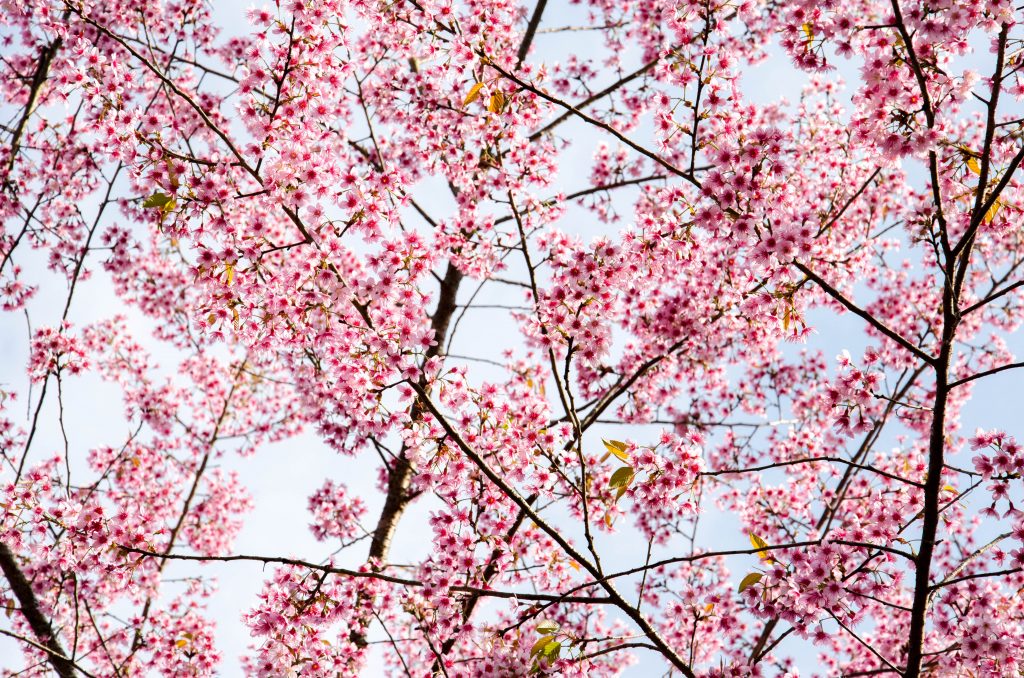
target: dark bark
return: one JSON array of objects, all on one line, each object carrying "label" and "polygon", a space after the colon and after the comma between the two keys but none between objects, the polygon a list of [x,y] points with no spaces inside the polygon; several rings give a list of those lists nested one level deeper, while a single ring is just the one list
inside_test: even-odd
[{"label": "dark bark", "polygon": [[517,64],[521,65],[525,59],[534,38],[548,0],[538,0],[538,2],[528,24],[526,31],[518,49],[517,58]]},{"label": "dark bark", "polygon": [[19,605],[20,611],[28,623],[37,640],[47,651],[48,659],[56,674],[62,678],[73,678],[75,674],[74,665],[62,647],[54,632],[49,620],[42,612],[36,595],[18,563],[16,557],[6,544],[0,543],[0,566]]},{"label": "dark bark", "polygon": [[[390,547],[390,543],[400,518],[409,502],[414,498],[409,491],[413,470],[403,449],[389,470],[387,492],[384,505],[374,531],[369,552],[369,558],[382,560],[386,558]],[[425,353],[426,361],[441,354],[447,335],[449,325],[456,308],[456,297],[463,276],[456,266],[449,263],[444,277],[441,283],[438,303],[433,315],[431,324],[434,332],[435,344],[429,347]],[[423,405],[418,397],[410,408],[410,416],[413,421],[419,419],[423,413]],[[425,377],[420,377],[421,388],[426,386]]]},{"label": "dark bark", "polygon": [[919,676],[922,654],[929,588],[930,572],[940,514],[940,498],[944,460],[945,434],[945,418],[948,395],[948,369],[956,324],[947,324],[943,337],[943,344],[936,368],[936,382],[932,424],[930,433],[928,457],[928,470],[925,482],[924,497],[925,501],[922,518],[922,531],[915,571],[915,590],[908,638],[907,663],[905,674],[908,678]]},{"label": "dark bark", "polygon": [[48,77],[50,66],[54,57],[62,45],[62,38],[56,38],[55,40],[42,48],[35,72],[29,85],[29,95],[22,115],[12,135],[10,156],[3,181],[8,182],[10,172],[14,166],[20,146],[21,139],[35,106],[42,87]]},{"label": "dark bark", "polygon": [[[384,503],[372,536],[368,558],[383,563],[387,559],[392,539],[405,509],[416,496],[409,489],[414,469],[410,463],[404,447],[388,469],[388,485]],[[449,262],[444,277],[441,282],[437,306],[431,317],[431,325],[434,332],[434,344],[425,351],[424,363],[431,358],[442,355],[450,323],[456,309],[457,294],[463,275],[453,263]],[[423,416],[424,408],[421,399],[417,397],[410,408],[410,418],[415,421]],[[350,635],[351,641],[362,648],[366,643],[365,634],[354,630]],[[425,389],[426,379],[422,375],[418,383]]]},{"label": "dark bark", "polygon": [[[998,38],[997,61],[992,80],[991,95],[987,103],[987,117],[978,183],[969,226],[959,243],[947,250],[942,301],[942,331],[940,353],[934,364],[936,379],[932,423],[929,440],[928,469],[925,481],[921,539],[915,572],[915,589],[908,636],[905,678],[917,678],[921,671],[925,631],[930,593],[930,575],[941,511],[940,502],[945,445],[945,419],[949,393],[952,387],[949,381],[949,369],[954,353],[957,329],[963,314],[960,304],[964,282],[969,269],[976,234],[986,215],[1024,158],[1024,151],[1017,153],[991,192],[987,194],[993,141],[997,122],[997,111],[1005,61],[1008,27],[1003,25]],[[912,64],[927,102],[927,91],[920,66],[915,59]],[[892,1],[901,32],[906,35],[897,0]],[[941,197],[936,193],[935,210],[941,214]],[[909,56],[914,57],[912,41],[907,40]],[[948,244],[948,235],[943,227],[943,242]]]}]

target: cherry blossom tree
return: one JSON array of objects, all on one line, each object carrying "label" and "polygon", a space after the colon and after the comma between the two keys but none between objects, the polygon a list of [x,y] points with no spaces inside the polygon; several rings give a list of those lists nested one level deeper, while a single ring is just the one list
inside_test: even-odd
[{"label": "cherry blossom tree", "polygon": [[[220,27],[212,4],[198,0],[2,0],[0,298],[5,314],[29,319],[23,387],[1,386],[1,630],[22,652],[3,661],[22,676],[214,675],[240,662],[247,675],[354,676],[376,655],[394,676],[617,675],[638,659],[680,676],[1011,676],[1024,674],[1024,515],[1019,511],[1024,452],[1009,430],[965,430],[961,412],[983,379],[1020,366],[1010,348],[1024,311],[1023,9],[1005,0],[587,0],[569,10],[543,0],[279,0]],[[320,551],[238,553],[233,543],[257,497],[222,462],[292,438],[308,430],[352,464],[375,458],[379,481],[370,488],[329,475],[308,500],[308,524]],[[232,611],[254,638],[245,657],[225,656],[209,605],[216,582],[199,563],[264,563],[262,590],[248,608]],[[67,434],[64,413],[96,405],[64,394],[90,376],[119,390],[126,431],[89,450]],[[758,103],[746,90],[766,60],[787,61],[807,82],[796,102]],[[429,507],[429,533],[413,563],[392,556],[400,525],[417,506]],[[100,321],[78,322],[74,311],[102,280],[115,289],[117,302]],[[839,318],[856,331],[825,351],[804,342]],[[744,545],[701,528],[728,515]],[[180,561],[197,561],[184,583],[167,574]],[[44,428],[61,431],[62,447],[39,443]],[[58,287],[62,304],[38,303]]]}]

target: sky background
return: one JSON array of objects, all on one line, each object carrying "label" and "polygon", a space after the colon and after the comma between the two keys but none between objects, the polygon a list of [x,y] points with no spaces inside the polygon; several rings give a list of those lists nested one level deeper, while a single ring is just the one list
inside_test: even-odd
[{"label": "sky background", "polygon": [[[345,458],[328,449],[311,431],[284,442],[266,446],[250,459],[225,454],[219,464],[237,471],[256,504],[236,542],[234,553],[294,556],[317,561],[329,554],[331,546],[316,542],[308,529],[307,498],[329,478],[342,480],[351,488],[366,488],[368,524],[374,523],[383,497],[374,490],[379,461],[373,452]],[[123,417],[119,389],[89,375],[65,381],[66,421],[74,459],[83,465],[88,449],[121,442],[130,433]],[[220,585],[208,608],[217,622],[218,645],[223,654],[221,673],[225,676],[242,676],[237,659],[252,641],[247,628],[240,623],[240,614],[251,607],[265,577],[260,564],[234,563],[202,566],[202,572],[216,575]],[[1022,420],[1018,392],[1021,378],[1013,371],[978,382],[963,415],[964,429],[1001,428],[1014,434]],[[5,403],[27,427],[30,402],[25,374],[28,330],[25,315],[0,312],[0,388],[21,394],[18,400]],[[472,309],[461,324],[450,352],[498,359],[509,338],[518,337],[518,326],[502,309]],[[95,276],[78,291],[70,318],[77,327],[125,312],[137,338],[149,336],[155,322],[120,304],[99,265],[100,254],[90,258]],[[774,51],[770,59],[745,74],[740,90],[751,100],[763,104],[781,98],[796,99],[809,76],[793,69],[787,58]],[[810,317],[817,331],[808,341],[807,348],[823,351],[829,361],[844,348],[857,357],[865,344],[862,322],[855,317],[818,313]],[[590,159],[600,137],[581,123],[568,123],[561,133],[575,141],[563,158],[556,188],[574,190],[588,186]],[[403,517],[392,545],[393,563],[418,561],[428,550],[430,500],[420,500]],[[29,307],[36,326],[58,322],[66,295],[66,285],[44,271],[44,258],[22,254],[19,262],[31,278],[47,280]],[[530,61],[551,63],[573,52],[584,53],[601,48],[599,36],[585,33],[539,34]],[[747,548],[746,536],[732,516],[713,511],[701,520],[700,541],[710,549]],[[645,541],[622,532],[610,538],[602,534],[597,540],[610,568],[643,560]],[[63,447],[56,423],[56,399],[49,398],[43,412],[43,426],[33,446],[34,461]],[[226,27],[224,37],[247,29],[244,11],[249,2],[218,0],[214,5],[219,26]],[[583,23],[580,9],[557,0],[550,4],[540,28]],[[488,284],[476,301],[485,304],[518,304],[523,301],[519,289]],[[572,210],[564,220],[586,237],[611,230],[582,210]],[[585,438],[590,445],[598,444],[601,436],[644,439],[653,429],[597,428]],[[452,206],[444,191],[420,191],[428,212],[444,213]],[[795,650],[806,675],[815,669],[814,653],[795,640],[787,640],[786,649]],[[662,662],[640,655],[641,662],[626,673],[631,676],[653,676]],[[9,640],[0,638],[0,667],[15,667],[17,654]],[[736,583],[757,563],[753,558],[735,558],[729,565]],[[151,341],[146,344],[158,361],[172,366],[175,353]],[[359,565],[365,556],[365,543],[338,559],[340,565]],[[167,570],[168,578],[196,572],[198,565],[174,563]],[[474,362],[471,373],[476,381],[498,372]],[[853,81],[856,71],[841,63],[837,75]],[[459,294],[464,303],[477,284],[469,280]],[[379,675],[379,660],[373,659],[365,675]],[[627,64],[637,63],[637,54],[627,56]],[[119,218],[113,209],[104,219]],[[913,176],[920,178],[920,170],[910,167]],[[1020,354],[1020,342],[1010,343]]]}]

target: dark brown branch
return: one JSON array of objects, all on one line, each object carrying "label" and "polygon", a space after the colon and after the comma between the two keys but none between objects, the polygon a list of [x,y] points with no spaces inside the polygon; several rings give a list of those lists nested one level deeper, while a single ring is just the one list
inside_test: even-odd
[{"label": "dark brown branch", "polygon": [[[959,242],[947,256],[942,294],[942,329],[939,355],[934,362],[935,376],[933,415],[929,437],[928,466],[925,482],[920,543],[915,573],[915,588],[908,632],[905,678],[916,678],[920,676],[930,591],[930,573],[941,514],[940,499],[945,447],[945,417],[950,390],[949,371],[955,349],[956,333],[961,316],[959,302],[970,260],[975,234],[986,212],[997,198],[1024,157],[1024,148],[1016,156],[987,200],[982,200],[987,181],[987,172],[981,177],[970,227]],[[997,62],[993,76],[986,132],[986,150],[990,149],[995,120],[995,111],[1001,86],[1008,28],[1004,24],[998,38]],[[905,34],[897,0],[893,0],[897,20]],[[914,67],[921,79],[920,67],[915,61]],[[908,42],[908,51],[913,46]]]},{"label": "dark brown branch", "polygon": [[1024,160],[1024,146],[1014,156],[998,182],[988,196],[972,215],[971,225],[961,240],[953,250],[954,255],[961,254],[973,238],[984,219],[1010,181],[1014,173]]},{"label": "dark brown branch", "polygon": [[575,111],[584,109],[593,103],[613,93],[625,85],[649,71],[658,63],[659,59],[655,59],[646,63],[636,70],[580,102],[547,125],[530,135],[529,139],[533,141],[538,139],[545,134],[572,117]]},{"label": "dark brown branch", "polygon": [[[667,178],[664,174],[654,174],[633,179],[628,179],[594,186],[561,196],[561,202],[568,202],[597,193],[604,191],[610,191],[614,189],[647,183]],[[511,214],[494,219],[495,225],[513,220],[514,216]],[[541,203],[548,206],[559,203],[559,198],[548,198]],[[520,215],[525,215],[534,211],[528,207],[519,208]],[[523,286],[527,286],[524,282]]]},{"label": "dark brown branch", "polygon": [[526,82],[492,62],[488,65],[501,75],[523,89],[530,92],[547,101],[563,108],[588,123],[607,132],[626,145],[665,168],[673,174],[686,180],[692,184],[699,187],[700,183],[693,174],[675,166],[657,154],[630,139],[608,124],[590,116],[572,105],[543,91],[537,87]]},{"label": "dark brown branch", "polygon": [[468,444],[432,402],[423,387],[414,382],[407,382],[416,390],[423,405],[448,436],[485,477],[522,511],[525,515],[554,541],[563,552],[578,563],[600,582],[614,604],[627,615],[658,649],[661,654],[687,678],[695,678],[693,671],[681,657],[668,644],[638,609],[629,604],[602,574],[594,564],[570,544],[564,536],[537,513],[523,497],[484,461],[482,457]]},{"label": "dark brown branch", "polygon": [[518,49],[517,56],[517,67],[523,64],[534,38],[548,0],[539,0],[529,21],[526,31]]},{"label": "dark brown branch", "polygon": [[887,659],[868,643],[862,639],[836,616],[832,614],[832,619],[837,622],[840,627],[844,630],[860,644],[886,665],[894,672],[899,672],[899,668]]},{"label": "dark brown branch", "polygon": [[971,375],[967,377],[953,381],[949,384],[949,388],[951,389],[978,379],[1007,370],[1024,367],[1024,362],[1017,362],[1003,365]]},{"label": "dark brown branch", "polygon": [[[388,470],[388,483],[384,503],[372,536],[368,557],[369,561],[383,562],[387,557],[394,534],[407,506],[417,496],[409,491],[414,471],[404,446]],[[434,334],[434,343],[425,351],[424,362],[435,356],[441,355],[449,325],[456,309],[457,293],[464,274],[449,261],[444,278],[441,280],[437,306],[431,318],[431,324]],[[415,421],[421,417],[424,410],[421,400],[418,396],[409,409],[409,417]],[[350,640],[361,647],[366,643],[365,635],[353,632]],[[423,374],[418,381],[421,385],[426,385],[426,378]]]},{"label": "dark brown branch", "polygon": [[997,545],[1012,534],[1008,532],[997,536],[981,547],[970,554],[952,571],[941,581],[929,587],[932,595],[937,590],[956,581],[960,581],[957,578],[963,570],[967,568],[971,562],[989,550]]},{"label": "dark brown branch", "polygon": [[[890,399],[881,418],[876,421],[872,429],[863,439],[857,451],[853,456],[854,461],[862,459],[867,453],[882,430],[882,426],[894,410],[895,403],[910,387],[915,381],[924,367],[922,366],[912,374],[904,386],[894,392],[895,398]],[[829,526],[858,468],[848,465],[845,473],[838,483],[834,502],[824,510],[815,526],[817,530],[822,530]],[[770,644],[768,642],[780,619],[775,617],[766,622],[754,645],[750,654],[748,664],[753,666],[790,632],[785,632]]]},{"label": "dark brown branch", "polygon": [[0,543],[0,567],[9,583],[12,592],[18,601],[20,610],[39,642],[45,649],[50,663],[59,678],[73,678],[75,674],[75,667],[60,643],[49,621],[40,608],[39,602],[30,584],[20,567],[15,556],[5,543]]},{"label": "dark brown branch", "polygon": [[[401,516],[410,500],[409,490],[413,469],[403,450],[389,470],[387,494],[377,525],[373,533],[369,555],[371,559],[383,560],[387,555],[394,532]],[[463,276],[455,264],[449,263],[440,287],[438,303],[431,320],[435,343],[427,349],[424,356],[427,360],[440,354],[448,330],[448,326],[457,307],[456,302],[457,292]],[[417,398],[410,410],[410,417],[414,420],[422,416],[423,407]],[[426,382],[421,378],[421,387]]]},{"label": "dark brown branch", "polygon": [[1017,567],[1002,570],[976,573],[962,576],[951,579],[945,580],[931,587],[932,591],[936,590],[943,587],[950,586],[966,581],[983,578],[998,577],[1021,573],[1024,572],[1024,568]]},{"label": "dark brown branch", "polygon": [[998,291],[993,293],[981,300],[961,311],[961,315],[966,315],[986,306],[997,299],[1023,286],[1024,286],[1024,280],[1020,280]]},{"label": "dark brown branch", "polygon": [[88,678],[94,678],[94,674],[87,671],[78,664],[67,657],[63,655],[58,655],[43,645],[26,637],[4,629],[0,629],[0,633],[19,642],[24,643],[45,653],[50,657],[57,657],[61,659],[65,659],[72,662],[73,668]]},{"label": "dark brown branch", "polygon": [[929,364],[934,364],[935,358],[929,355],[880,321],[871,314],[857,306],[841,293],[802,263],[794,261],[793,265],[819,286],[822,290],[849,310],[866,321],[877,330],[920,359]]},{"label": "dark brown branch", "polygon": [[846,201],[840,209],[821,229],[822,232],[826,231],[836,225],[850,207],[855,203],[868,187],[878,176],[881,172],[881,168],[877,167],[872,173],[865,182],[863,182],[856,192]]},{"label": "dark brown branch", "polygon": [[[354,578],[372,579],[409,587],[423,587],[424,583],[418,580],[394,576],[371,570],[354,570],[318,564],[305,560],[271,556],[243,555],[217,556],[172,554],[125,546],[119,546],[123,551],[163,560],[173,560],[199,562],[256,562],[264,564],[277,564],[301,567],[324,573]],[[453,585],[451,591],[471,594],[477,596],[544,602],[575,604],[614,604],[611,598],[600,596],[583,596],[573,595],[569,592],[565,594],[541,594],[525,592],[495,590],[465,585]]]},{"label": "dark brown branch", "polygon": [[657,652],[657,648],[649,643],[639,642],[626,642],[606,647],[583,656],[581,659],[588,660],[611,653],[627,649],[637,648],[648,649]]},{"label": "dark brown branch", "polygon": [[[1002,79],[1007,40],[1008,27],[1003,25],[998,38],[997,61],[992,80],[992,93],[989,99],[987,109],[987,119],[979,172],[979,178],[970,225],[958,244],[952,250],[954,261],[962,253],[968,250],[985,216],[994,204],[1024,157],[1024,147],[1017,153],[990,194],[986,197],[989,175],[991,168],[991,154],[996,126],[996,116]],[[966,259],[959,268],[966,270]]]},{"label": "dark brown branch", "polygon": [[700,473],[705,476],[715,476],[731,474],[739,474],[762,471],[787,466],[823,462],[837,463],[861,470],[867,470],[895,481],[923,488],[923,484],[882,470],[873,466],[860,464],[840,457],[824,456],[818,456],[775,462],[753,467],[707,471]]},{"label": "dark brown branch", "polygon": [[[206,127],[224,142],[227,148],[236,159],[239,165],[262,186],[263,181],[257,169],[248,162],[225,131],[215,124],[206,110],[172,80],[141,54],[127,43],[124,39],[67,4],[69,10],[75,12],[84,21],[117,43],[157,77],[162,84],[196,111]],[[302,235],[304,243],[310,243],[314,240],[295,210],[282,204],[281,209]]]},{"label": "dark brown branch", "polygon": [[12,135],[9,161],[3,179],[6,186],[9,175],[15,164],[22,136],[34,109],[40,92],[48,76],[51,63],[62,44],[62,38],[58,37],[53,42],[42,48],[35,72],[29,87],[29,95],[22,115]]}]

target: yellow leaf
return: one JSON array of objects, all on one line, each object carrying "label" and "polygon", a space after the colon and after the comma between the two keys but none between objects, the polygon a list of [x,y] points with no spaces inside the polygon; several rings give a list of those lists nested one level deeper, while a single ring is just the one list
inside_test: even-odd
[{"label": "yellow leaf", "polygon": [[984,219],[985,223],[991,223],[997,214],[1000,209],[1002,205],[1001,201],[997,198],[992,205],[986,213]]},{"label": "yellow leaf", "polygon": [[501,113],[505,106],[506,101],[504,95],[499,91],[495,91],[490,98],[488,106],[488,110],[493,113]]},{"label": "yellow leaf", "polygon": [[942,490],[951,492],[952,493],[956,493],[956,489],[950,485],[946,484],[948,485],[943,486]]},{"label": "yellow leaf", "polygon": [[580,571],[580,567],[579,563],[571,559],[568,563],[570,567],[571,567],[577,571]]},{"label": "yellow leaf", "polygon": [[173,163],[170,158],[165,158],[165,164],[171,186],[176,189],[178,188],[179,184],[178,176]]},{"label": "yellow leaf", "polygon": [[233,264],[226,264],[225,268],[226,278],[226,283],[228,286],[232,285],[233,280],[234,276],[234,268]]},{"label": "yellow leaf", "polygon": [[176,646],[179,648],[185,647],[188,643],[188,640],[187,640],[183,638],[181,639],[180,639],[176,642]]},{"label": "yellow leaf", "polygon": [[478,98],[479,98],[481,91],[485,84],[481,82],[478,82],[473,85],[463,102],[463,106],[467,106]]},{"label": "yellow leaf", "polygon": [[966,164],[970,171],[977,175],[980,175],[980,167],[977,161],[974,157],[969,156],[966,160]]},{"label": "yellow leaf", "polygon": [[802,29],[806,36],[806,41],[808,45],[814,40],[814,35],[813,28],[810,23],[805,23],[802,25]]},{"label": "yellow leaf", "polygon": [[763,578],[763,574],[758,572],[754,572],[746,575],[741,582],[738,588],[738,592],[742,593],[746,589],[758,583]]},{"label": "yellow leaf", "polygon": [[627,446],[624,442],[613,440],[602,440],[609,453],[624,462],[629,462],[629,457],[625,450]]},{"label": "yellow leaf", "polygon": [[709,603],[704,608],[705,612],[710,613],[714,608],[714,603]]},{"label": "yellow leaf", "polygon": [[764,560],[771,560],[770,555],[765,551],[770,547],[763,539],[756,535],[751,533],[749,537],[752,544],[758,550],[757,553],[760,558]]}]

